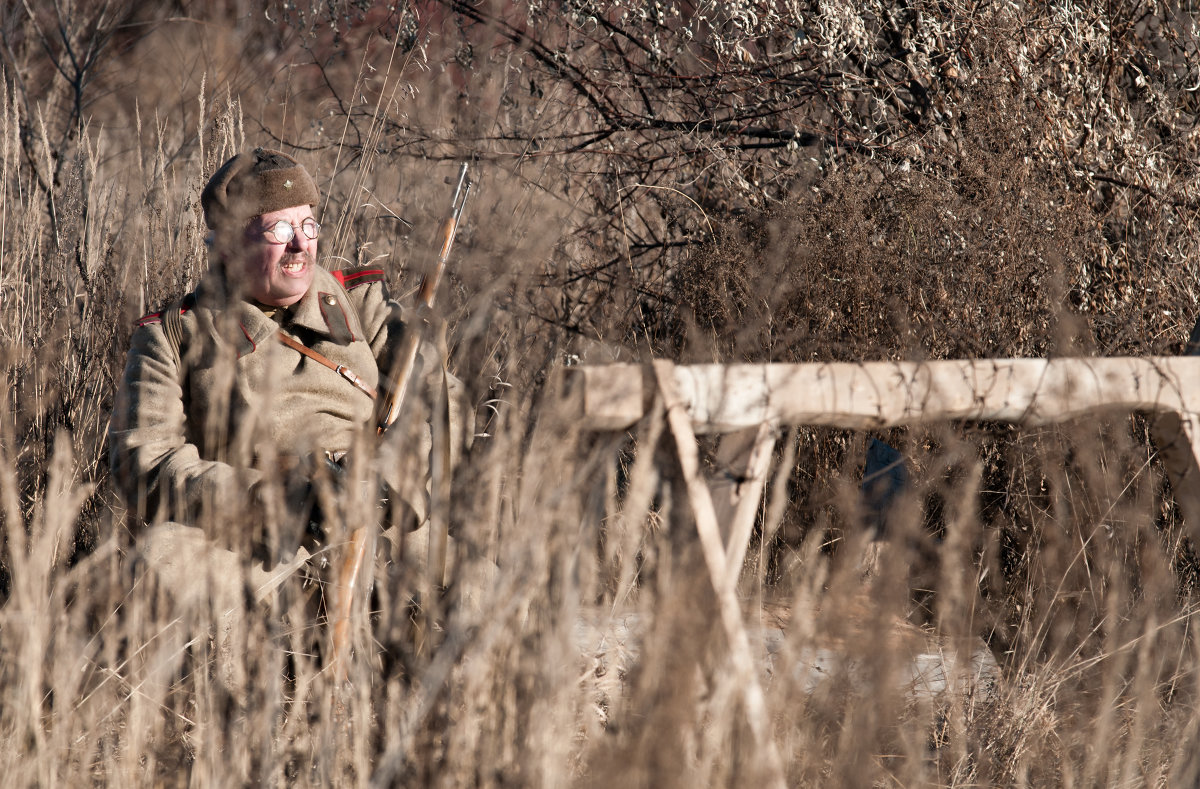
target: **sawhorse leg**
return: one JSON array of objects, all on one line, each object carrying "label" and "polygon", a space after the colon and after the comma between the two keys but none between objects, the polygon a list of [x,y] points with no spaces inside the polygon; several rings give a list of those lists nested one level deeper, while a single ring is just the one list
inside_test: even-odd
[{"label": "sawhorse leg", "polygon": [[1195,413],[1179,413],[1169,412],[1158,415],[1152,423],[1152,435],[1185,526],[1185,532],[1191,539],[1195,548],[1200,550],[1200,416]]},{"label": "sawhorse leg", "polygon": [[[732,666],[742,686],[744,706],[751,731],[761,751],[772,786],[783,789],[786,785],[782,763],[772,732],[763,689],[760,683],[736,592],[736,582],[739,567],[732,566],[722,540],[711,491],[700,473],[698,449],[690,418],[674,384],[674,365],[669,362],[655,361],[654,368],[666,409],[667,420],[675,439],[677,452],[696,523],[702,551],[718,601],[721,621],[729,646]],[[751,507],[750,520],[754,517]]]}]

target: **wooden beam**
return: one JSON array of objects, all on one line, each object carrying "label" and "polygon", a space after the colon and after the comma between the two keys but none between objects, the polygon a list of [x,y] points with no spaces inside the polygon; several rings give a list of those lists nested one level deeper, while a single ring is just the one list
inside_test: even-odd
[{"label": "wooden beam", "polygon": [[[1152,423],[1154,440],[1191,537],[1200,545],[1200,356],[1184,357],[957,360],[946,361],[674,366],[658,372],[670,376],[677,407],[685,412],[695,433],[729,433],[767,425],[812,425],[854,429],[869,429],[943,421],[980,420],[1042,425],[1099,412],[1145,412],[1158,415]],[[567,368],[565,407],[590,430],[619,430],[633,426],[646,410],[656,389],[655,373],[649,366],[614,364]],[[729,542],[736,551],[741,533]]]},{"label": "wooden beam", "polygon": [[[1188,357],[967,360],[918,362],[698,365],[673,367],[673,383],[696,433],[724,433],[754,427],[762,423],[819,425],[863,429],[950,420],[987,420],[1042,425],[1102,410],[1191,414],[1200,413],[1200,358]],[[617,430],[631,427],[644,413],[655,388],[653,370],[637,364],[615,364],[567,368],[567,407],[591,430]]]}]

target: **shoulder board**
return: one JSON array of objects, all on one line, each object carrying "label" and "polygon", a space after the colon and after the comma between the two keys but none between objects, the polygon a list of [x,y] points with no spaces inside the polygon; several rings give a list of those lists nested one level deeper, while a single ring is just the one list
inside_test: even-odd
[{"label": "shoulder board", "polygon": [[[150,313],[138,319],[134,324],[138,327],[162,322],[164,315],[173,305],[158,311]],[[194,305],[196,298],[194,293],[189,293],[178,304],[181,315],[186,313]]]},{"label": "shoulder board", "polygon": [[330,273],[348,290],[364,285],[384,281],[384,271],[379,268],[356,267],[332,272]]}]

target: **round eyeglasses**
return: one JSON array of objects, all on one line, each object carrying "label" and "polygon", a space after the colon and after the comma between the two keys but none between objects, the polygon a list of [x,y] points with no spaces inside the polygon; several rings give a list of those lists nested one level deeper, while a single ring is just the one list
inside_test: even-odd
[{"label": "round eyeglasses", "polygon": [[[285,220],[280,220],[262,231],[267,240],[280,244],[286,244],[292,241],[296,234],[296,227]],[[300,226],[300,230],[308,239],[314,239],[318,237],[321,226],[313,218],[303,220]]]}]

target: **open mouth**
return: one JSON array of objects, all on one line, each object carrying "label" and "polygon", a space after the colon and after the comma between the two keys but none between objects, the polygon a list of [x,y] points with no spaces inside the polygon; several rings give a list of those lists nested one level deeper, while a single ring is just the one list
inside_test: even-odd
[{"label": "open mouth", "polygon": [[303,257],[299,257],[291,260],[281,262],[280,268],[283,273],[290,276],[297,276],[303,273],[308,263],[307,259]]}]

